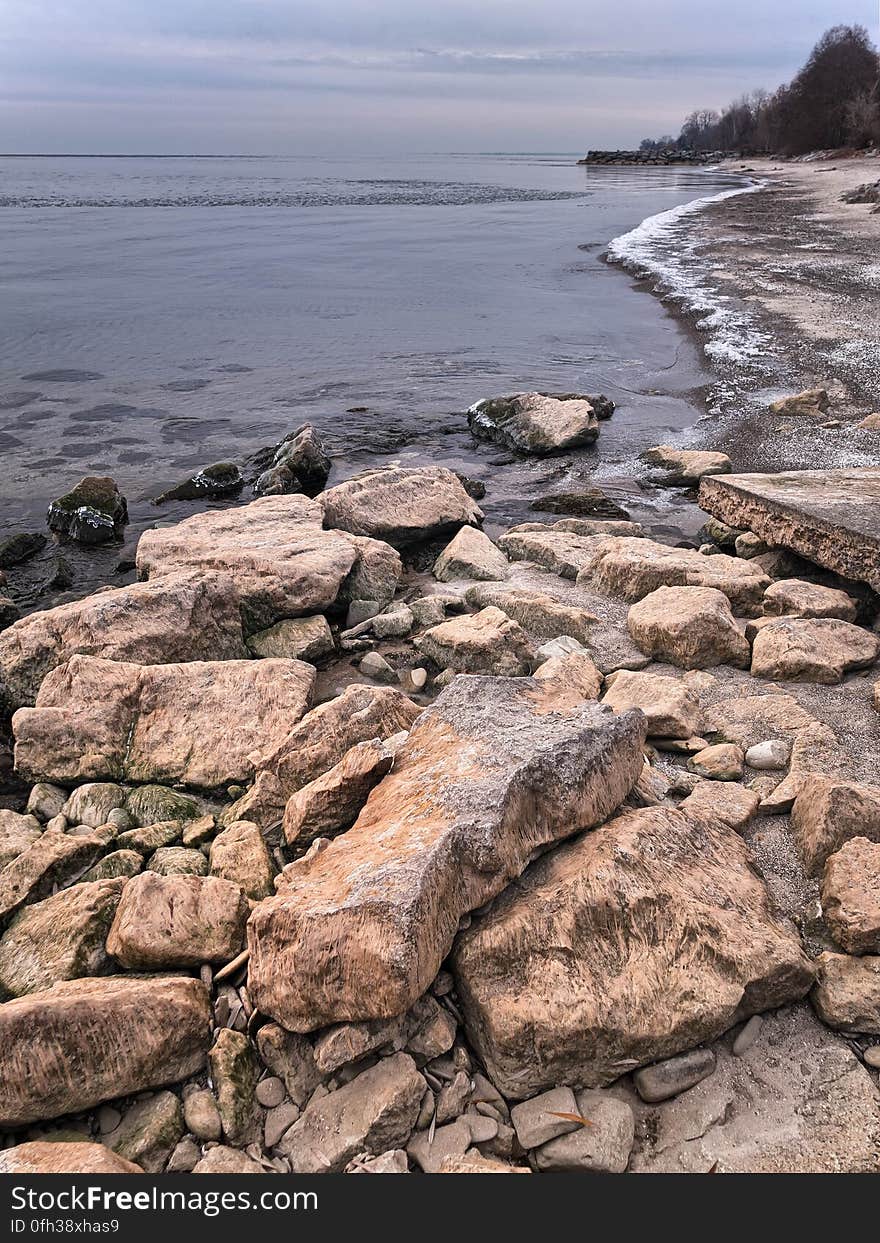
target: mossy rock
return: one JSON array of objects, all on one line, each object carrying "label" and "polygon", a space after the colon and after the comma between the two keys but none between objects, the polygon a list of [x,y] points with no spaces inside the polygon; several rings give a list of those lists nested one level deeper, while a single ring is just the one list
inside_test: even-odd
[{"label": "mossy rock", "polygon": [[203,498],[218,498],[235,494],[240,491],[244,484],[244,480],[237,465],[227,462],[218,462],[203,468],[182,483],[155,498],[155,505],[174,500],[187,500]]},{"label": "mossy rock", "polygon": [[126,799],[125,808],[130,813],[138,827],[175,820],[187,821],[198,818],[202,813],[201,807],[195,800],[172,789],[161,785],[144,785],[133,790]]},{"label": "mossy rock", "polygon": [[100,544],[116,538],[128,519],[126,500],[120,493],[113,479],[109,477],[90,477],[84,477],[70,492],[50,503],[46,520],[50,529],[84,544]]},{"label": "mossy rock", "polygon": [[139,873],[143,867],[143,858],[140,852],[129,849],[120,849],[110,853],[96,863],[82,878],[82,882],[87,882],[121,877],[130,878]]}]

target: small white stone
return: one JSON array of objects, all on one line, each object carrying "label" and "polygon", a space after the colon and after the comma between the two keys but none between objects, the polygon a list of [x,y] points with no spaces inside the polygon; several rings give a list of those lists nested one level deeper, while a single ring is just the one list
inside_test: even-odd
[{"label": "small white stone", "polygon": [[746,752],[745,757],[746,765],[754,769],[770,771],[785,769],[788,763],[790,754],[790,748],[787,742],[780,740],[769,740],[751,746]]},{"label": "small white stone", "polygon": [[734,1055],[742,1056],[752,1047],[758,1038],[764,1020],[761,1015],[753,1015],[744,1025],[734,1040],[732,1048]]}]

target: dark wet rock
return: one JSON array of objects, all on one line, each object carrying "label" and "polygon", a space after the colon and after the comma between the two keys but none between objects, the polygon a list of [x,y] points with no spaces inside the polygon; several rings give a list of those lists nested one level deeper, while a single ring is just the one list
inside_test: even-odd
[{"label": "dark wet rock", "polygon": [[0,541],[0,569],[7,569],[23,563],[39,553],[46,546],[47,538],[40,532],[21,532]]},{"label": "dark wet rock", "polygon": [[465,490],[469,496],[476,500],[480,500],[484,498],[486,494],[486,486],[482,481],[473,479],[466,475],[460,472],[455,472]]},{"label": "dark wet rock", "polygon": [[244,485],[244,480],[237,465],[226,462],[219,462],[201,469],[180,484],[156,497],[154,503],[158,505],[173,500],[191,500],[203,498],[219,498],[236,495]]},{"label": "dark wet rock", "polygon": [[4,630],[14,624],[21,616],[20,611],[14,601],[5,595],[0,595],[0,630]]},{"label": "dark wet rock", "polygon": [[629,513],[598,488],[588,487],[575,491],[552,494],[534,501],[530,505],[530,510],[559,514],[576,517],[592,517],[628,521],[630,517]]},{"label": "dark wet rock", "polygon": [[318,433],[311,424],[306,423],[284,438],[274,450],[266,450],[255,456],[252,465],[260,472],[252,485],[255,497],[303,492],[313,497],[324,488],[333,463]]},{"label": "dark wet rock", "polygon": [[85,544],[99,544],[117,538],[128,519],[126,502],[111,477],[86,476],[71,491],[51,503],[48,510],[47,521],[50,529]]},{"label": "dark wet rock", "polygon": [[48,370],[29,374],[21,377],[25,382],[58,383],[85,382],[103,379],[103,374],[93,371],[66,368]]}]

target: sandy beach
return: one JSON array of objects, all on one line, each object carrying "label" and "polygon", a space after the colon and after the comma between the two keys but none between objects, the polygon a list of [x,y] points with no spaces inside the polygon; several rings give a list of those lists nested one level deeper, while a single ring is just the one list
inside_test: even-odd
[{"label": "sandy beach", "polygon": [[[880,217],[869,205],[844,203],[841,196],[880,177],[880,158],[875,156],[797,162],[766,160],[727,162],[726,169],[746,173],[764,185],[759,190],[723,199],[691,218],[691,246],[717,296],[740,307],[762,347],[738,369],[736,359],[720,367],[723,388],[699,432],[705,443],[729,453],[739,469],[780,470],[829,465],[872,465],[876,462],[880,433],[859,428],[857,423],[878,409],[877,374],[880,357]],[[818,430],[810,420],[781,419],[767,413],[768,402],[782,395],[818,386],[827,389],[830,399],[828,416]],[[737,371],[731,393],[722,391],[734,367]]]}]

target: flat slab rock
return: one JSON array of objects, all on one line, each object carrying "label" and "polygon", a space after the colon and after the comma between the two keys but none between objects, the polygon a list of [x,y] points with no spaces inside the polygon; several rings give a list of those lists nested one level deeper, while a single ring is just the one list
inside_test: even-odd
[{"label": "flat slab rock", "polygon": [[208,992],[198,979],[155,977],[137,979],[113,977],[72,981],[0,1005],[0,1080],[5,1085],[0,1101],[0,1126],[13,1127],[89,1108],[101,1102],[185,1079],[204,1067],[210,1038],[212,1017]]},{"label": "flat slab rock", "polygon": [[880,590],[880,468],[847,469],[732,475],[703,479],[700,489],[700,506],[731,526],[749,529],[771,545],[785,547],[843,576]]},{"label": "flat slab rock", "polygon": [[658,1107],[632,1100],[638,1123],[636,1145],[628,1168],[635,1173],[706,1173],[716,1166],[718,1173],[876,1173],[880,1134],[880,1096],[869,1075],[845,1042],[818,1022],[808,1005],[804,1003],[765,1015],[756,1040],[738,1057],[732,1053],[730,1035],[713,1045],[717,1060],[713,1074],[679,1097]]},{"label": "flat slab rock", "polygon": [[145,664],[163,664],[197,660],[241,659],[247,656],[243,639],[239,595],[230,577],[216,573],[183,572],[150,582],[95,592],[85,598],[30,614],[0,633],[0,696],[10,708],[33,704],[42,681],[49,672],[77,654]]},{"label": "flat slab rock", "polygon": [[555,1085],[601,1087],[638,1066],[675,1055],[714,1038],[743,1018],[804,996],[815,974],[797,936],[775,921],[765,885],[755,872],[749,850],[729,827],[663,806],[631,812],[542,857],[457,939],[452,964],[470,1039],[503,1094],[519,1099]]},{"label": "flat slab rock", "polygon": [[373,541],[360,541],[343,532],[323,530],[324,513],[319,503],[302,495],[268,496],[242,506],[200,513],[174,525],[144,532],[136,550],[139,577],[153,579],[180,570],[219,571],[229,575],[238,590],[249,632],[259,631],[284,618],[324,612],[337,604],[350,577],[357,574],[364,563],[378,555],[387,561],[392,574],[400,575],[400,561],[392,550]]},{"label": "flat slab rock", "polygon": [[757,631],[752,648],[751,673],[755,676],[775,681],[802,681],[830,685],[841,681],[846,672],[871,666],[880,654],[880,636],[841,619],[781,617],[767,622]]},{"label": "flat slab rock", "polygon": [[536,849],[602,821],[625,798],[641,771],[646,719],[637,711],[616,715],[596,703],[570,700],[549,680],[458,677],[419,718],[397,756],[392,772],[373,790],[353,827],[321,851],[286,868],[279,894],[258,905],[248,925],[249,987],[255,1006],[292,1031],[306,1032],[337,1022],[390,1017],[406,1011],[431,982],[451,946],[461,917],[498,894],[525,866]]},{"label": "flat slab rock", "polygon": [[51,673],[42,684],[34,708],[20,708],[13,717],[16,769],[30,778],[69,783],[96,780],[173,783],[208,789],[252,779],[258,755],[283,739],[308,708],[315,679],[314,666],[295,660],[253,660],[144,665],[77,656]]}]

